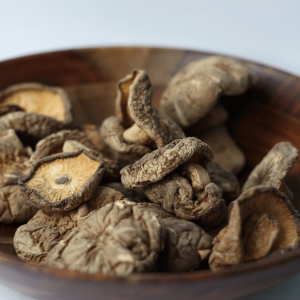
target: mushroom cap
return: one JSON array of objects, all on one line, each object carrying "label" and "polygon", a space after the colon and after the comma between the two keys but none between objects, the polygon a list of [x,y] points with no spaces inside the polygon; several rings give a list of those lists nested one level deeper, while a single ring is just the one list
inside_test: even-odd
[{"label": "mushroom cap", "polygon": [[254,186],[261,185],[271,185],[277,188],[277,189],[281,189],[283,181],[286,176],[290,171],[298,158],[300,152],[289,142],[280,142],[275,145],[267,154],[263,159],[254,169],[249,176],[247,180],[244,185],[242,190],[245,191]]},{"label": "mushroom cap", "polygon": [[[105,206],[106,204],[125,199],[125,196],[117,191],[107,187],[98,187],[92,196],[90,200],[83,203],[71,211],[53,212],[44,212],[40,209],[33,218],[26,224],[18,228],[14,237],[14,246],[17,254],[22,260],[29,261],[40,264],[43,264],[50,250],[62,239],[68,235],[73,228],[80,226],[91,213]],[[23,196],[26,202],[26,199],[23,194]],[[27,202],[29,206],[31,203]],[[32,206],[36,210],[36,207]]]},{"label": "mushroom cap", "polygon": [[127,188],[143,187],[161,180],[167,175],[177,168],[180,165],[187,162],[197,162],[205,167],[213,158],[213,152],[207,144],[194,137],[189,137],[187,138],[175,140],[164,147],[156,150],[144,156],[139,160],[134,163],[123,168],[120,172],[123,185]]},{"label": "mushroom cap", "polygon": [[20,107],[26,111],[26,112],[39,114],[54,118],[60,121],[66,121],[70,122],[72,119],[72,108],[71,101],[67,93],[63,88],[59,87],[52,87],[37,83],[24,83],[20,84],[13,85],[0,92],[0,103],[3,105],[16,105]]},{"label": "mushroom cap", "polygon": [[240,192],[240,185],[238,180],[236,176],[230,171],[221,165],[213,161],[207,165],[207,171],[212,182],[213,182],[221,188],[223,192],[223,196],[226,201],[230,201],[235,199],[239,196]]},{"label": "mushroom cap", "polygon": [[[265,244],[266,249],[260,249],[264,243],[254,245],[254,248],[259,249],[265,256],[270,251],[274,251],[285,248],[297,246],[299,242],[300,228],[299,214],[288,199],[285,194],[281,193],[278,189],[272,186],[256,186],[244,192],[234,201],[233,201],[228,209],[228,226],[221,230],[219,234],[215,237],[213,251],[209,259],[210,267],[214,270],[221,269],[227,266],[242,263],[248,258],[245,255],[249,249],[244,250],[245,236],[243,236],[243,232],[245,233],[247,225],[246,220],[251,217],[250,223],[253,222],[253,214],[259,214],[259,218],[262,218],[260,229],[258,233],[253,233],[252,240],[270,241]],[[258,258],[258,254],[252,252],[250,257]],[[267,234],[267,236],[258,238],[258,234]],[[278,232],[275,220],[278,222],[279,228]],[[268,227],[264,229],[263,224]],[[267,214],[263,218],[262,214]]]},{"label": "mushroom cap", "polygon": [[118,157],[122,159],[132,161],[140,158],[144,155],[151,152],[151,149],[143,145],[130,144],[124,143],[123,134],[125,129],[120,120],[116,116],[111,116],[104,120],[101,126],[100,131],[102,137],[105,143],[112,152],[116,153]]},{"label": "mushroom cap", "polygon": [[0,117],[6,115],[6,114],[18,111],[24,111],[24,109],[17,105],[11,104],[0,104]]},{"label": "mushroom cap", "polygon": [[120,81],[117,88],[116,109],[116,114],[119,119],[126,128],[130,127],[135,124],[155,142],[158,148],[164,147],[172,141],[176,139],[184,138],[185,135],[179,126],[171,119],[154,108],[151,101],[152,95],[152,86],[148,74],[142,70],[135,70]]},{"label": "mushroom cap", "polygon": [[22,143],[18,137],[13,129],[9,129],[4,131],[0,131],[0,156],[7,154],[22,155],[26,154],[26,151]]},{"label": "mushroom cap", "polygon": [[232,138],[229,133],[227,129],[223,124],[221,126],[214,128],[209,129],[200,134],[199,137],[205,143],[209,144],[214,154],[214,162],[215,162],[223,166],[230,171],[236,174],[242,170],[246,162],[246,157],[236,143]]},{"label": "mushroom cap", "polygon": [[30,161],[33,163],[44,157],[62,152],[64,143],[69,140],[74,140],[79,142],[85,146],[93,150],[97,149],[85,133],[76,129],[74,130],[62,130],[56,133],[54,133],[41,140],[36,144],[36,148],[35,152],[31,155]]},{"label": "mushroom cap", "polygon": [[99,128],[95,125],[91,124],[85,124],[82,128],[85,133],[91,141],[96,148],[97,151],[101,152],[106,153],[107,151],[105,144],[100,134]]},{"label": "mushroom cap", "polygon": [[25,83],[11,86],[0,92],[0,103],[3,105],[17,105],[26,111],[19,111],[7,114],[1,117],[0,118],[0,129],[3,130],[10,128],[12,128],[28,137],[38,140],[52,133],[63,129],[69,126],[73,120],[71,101],[64,89],[57,87],[51,87],[36,83]]},{"label": "mushroom cap", "polygon": [[15,185],[11,185],[0,188],[0,223],[9,224],[26,222],[35,214],[37,210],[35,206],[28,202],[24,194],[20,190],[19,186]]},{"label": "mushroom cap", "polygon": [[244,93],[256,80],[254,75],[251,70],[240,62],[231,58],[219,56],[214,56],[192,62],[187,66],[176,74],[170,81],[167,88],[162,97],[160,103],[160,109],[174,120],[178,124],[184,127],[188,127],[195,124],[209,112],[215,105],[218,99],[222,95],[238,95]]},{"label": "mushroom cap", "polygon": [[91,215],[86,220],[80,227],[73,230],[66,239],[62,240],[58,245],[54,247],[48,255],[46,262],[47,266],[65,269],[76,270],[89,273],[102,273],[106,275],[128,276],[132,273],[140,273],[150,271],[154,269],[159,253],[164,248],[165,229],[161,219],[152,212],[139,208],[137,204],[129,201],[124,200],[109,204]]},{"label": "mushroom cap", "polygon": [[79,151],[71,153],[61,153],[49,156],[42,159],[35,163],[31,172],[26,178],[18,181],[22,192],[26,194],[28,201],[44,211],[65,211],[72,210],[83,202],[89,200],[95,190],[99,184],[103,176],[105,170],[103,162],[98,158],[83,149]]}]

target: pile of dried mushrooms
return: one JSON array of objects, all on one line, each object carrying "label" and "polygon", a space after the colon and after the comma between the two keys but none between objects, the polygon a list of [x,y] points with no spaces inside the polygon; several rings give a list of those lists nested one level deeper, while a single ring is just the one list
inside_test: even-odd
[{"label": "pile of dried mushrooms", "polygon": [[21,223],[15,234],[14,245],[18,257],[25,261],[57,268],[121,276],[145,272],[183,272],[209,268],[214,271],[284,253],[299,246],[300,226],[299,214],[291,202],[293,195],[284,180],[298,158],[298,150],[289,142],[281,142],[275,145],[251,173],[241,189],[236,174],[244,168],[246,157],[230,135],[225,124],[229,114],[219,101],[221,96],[240,95],[253,86],[257,79],[248,65],[228,57],[214,56],[192,62],[177,73],[171,80],[162,96],[159,110],[152,105],[152,88],[148,74],[143,70],[135,70],[119,81],[116,92],[115,115],[107,117],[99,128],[92,124],[81,124],[81,129],[73,126],[72,102],[64,89],[35,83],[26,83],[12,86],[0,92],[0,222],[6,224]]}]

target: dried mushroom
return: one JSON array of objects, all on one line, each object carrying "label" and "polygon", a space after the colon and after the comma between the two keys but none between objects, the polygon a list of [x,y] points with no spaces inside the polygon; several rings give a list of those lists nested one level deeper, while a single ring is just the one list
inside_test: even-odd
[{"label": "dried mushroom", "polygon": [[243,93],[253,84],[255,80],[254,76],[250,70],[240,62],[231,58],[219,56],[214,56],[199,60],[194,61],[176,74],[171,80],[160,101],[160,109],[170,117],[178,124],[183,127],[188,127],[196,123],[207,114],[210,110],[214,108],[218,100],[221,95],[239,95]]},{"label": "dried mushroom", "polygon": [[28,221],[36,212],[38,210],[32,204],[28,202],[24,194],[20,190],[19,186],[15,185],[11,185],[9,186],[5,186],[0,189],[0,223],[8,224],[15,223],[20,223]]},{"label": "dried mushroom", "polygon": [[[67,236],[74,227],[80,226],[90,213],[99,209],[110,203],[125,199],[124,195],[108,187],[98,187],[92,196],[90,200],[70,211],[64,212],[44,212],[41,210],[26,224],[18,228],[14,237],[14,246],[17,254],[22,260],[29,261],[39,264],[43,264],[50,250],[63,238]],[[27,202],[29,206],[31,204]]]},{"label": "dried mushroom", "polygon": [[224,125],[218,127],[209,129],[200,134],[198,137],[210,146],[214,154],[214,162],[218,163],[235,174],[242,170],[246,162],[246,157],[231,137],[228,132],[228,131]]},{"label": "dried mushroom", "polygon": [[277,250],[299,246],[300,226],[299,214],[295,209],[287,197],[276,188],[272,186],[256,186],[242,193],[236,200],[231,203],[228,216],[228,226],[221,230],[214,240],[213,250],[209,260],[210,268],[214,270],[222,269],[228,266],[240,264],[248,261],[260,259]]},{"label": "dried mushroom", "polygon": [[147,73],[142,70],[135,70],[130,74],[120,80],[118,84],[116,103],[116,114],[123,126],[127,129],[124,133],[124,140],[128,143],[149,145],[154,140],[158,148],[164,147],[175,139],[185,138],[185,135],[181,129],[176,123],[153,107],[151,100],[152,96],[152,88],[150,80]]},{"label": "dried mushroom", "polygon": [[164,245],[165,229],[161,219],[153,213],[140,208],[135,203],[124,200],[109,204],[91,215],[85,221],[79,228],[75,228],[70,234],[51,250],[46,259],[46,265],[62,269],[67,269],[90,273],[102,273],[106,275],[128,276],[132,273],[140,273],[150,271],[154,269],[158,256]]},{"label": "dried mushroom", "polygon": [[207,166],[207,171],[209,175],[211,181],[213,182],[221,188],[223,192],[223,196],[226,201],[229,202],[235,199],[239,196],[240,192],[240,185],[238,180],[234,174],[230,171],[221,165],[213,161],[214,162],[210,162]]},{"label": "dried mushroom", "polygon": [[105,180],[120,180],[120,173],[119,175],[120,169],[119,165],[116,161],[106,158],[105,158],[103,154],[97,151],[91,149],[85,146],[79,142],[77,141],[69,140],[64,143],[63,148],[63,152],[75,152],[83,149],[99,158],[103,160],[105,168],[104,179]]},{"label": "dried mushroom", "polygon": [[20,111],[24,111],[25,110],[20,107],[21,106],[10,104],[4,105],[0,104],[0,117],[12,112]]},{"label": "dried mushroom", "polygon": [[96,148],[85,133],[80,131],[76,129],[77,130],[63,130],[52,134],[41,140],[37,143],[35,151],[29,160],[33,163],[44,157],[54,154],[61,153],[63,150],[63,146],[66,141],[70,140],[74,140],[79,142],[85,146],[93,150],[97,150]]},{"label": "dried mushroom", "polygon": [[213,152],[207,144],[198,139],[193,137],[183,139],[175,140],[169,144],[146,155],[134,163],[123,168],[120,172],[123,185],[127,188],[143,187],[161,180],[168,174],[175,170],[180,165],[187,162],[197,162],[205,167],[213,158]]},{"label": "dried mushroom", "polygon": [[71,101],[64,89],[57,87],[51,87],[36,83],[24,83],[11,86],[1,92],[0,93],[0,104],[5,105],[16,105],[22,108],[24,111],[13,112],[0,117],[0,129],[2,130],[12,128],[18,132],[25,134],[36,139],[40,139],[52,133],[63,129],[70,125],[73,120],[72,113],[72,108]]},{"label": "dried mushroom", "polygon": [[102,179],[105,170],[103,162],[95,156],[84,150],[71,153],[61,153],[49,156],[42,159],[35,163],[32,171],[27,177],[19,181],[21,191],[24,192],[28,200],[34,205],[44,211],[67,211],[73,209],[90,198]]},{"label": "dried mushroom", "polygon": [[222,196],[222,191],[218,186],[213,183],[211,183],[208,175],[204,168],[195,164],[187,164],[182,172],[185,177],[175,172],[170,174],[160,181],[149,185],[143,188],[144,192],[150,201],[160,204],[166,210],[174,214],[181,219],[195,221],[202,226],[207,227],[212,227],[221,223],[225,220],[227,212],[227,208],[224,200]]},{"label": "dried mushroom", "polygon": [[13,155],[19,155],[26,154],[26,150],[25,150],[23,145],[13,129],[7,129],[9,130],[1,131],[0,134],[0,156],[6,155],[8,154]]},{"label": "dried mushroom", "polygon": [[288,195],[291,200],[292,195],[288,188],[284,183],[284,179],[290,171],[298,158],[299,154],[298,150],[289,142],[280,142],[275,145],[268,153],[263,159],[254,169],[249,176],[243,187],[243,192],[254,186],[263,185],[271,185]]},{"label": "dried mushroom", "polygon": [[108,153],[104,142],[100,134],[100,132],[96,125],[89,124],[85,124],[82,129],[95,146],[97,150],[97,151],[102,152],[106,154]]},{"label": "dried mushroom", "polygon": [[172,214],[163,209],[160,205],[151,203],[138,203],[139,206],[151,211],[163,219],[163,222],[166,228],[165,246],[163,251],[160,253],[157,264],[158,271],[169,272],[179,272],[190,271],[198,268],[201,262],[207,258],[211,252],[212,244],[212,237],[203,230],[202,228],[195,224],[187,221],[178,219]]},{"label": "dried mushroom", "polygon": [[117,154],[117,156],[124,160],[134,161],[140,158],[146,154],[151,152],[150,148],[144,145],[134,144],[129,144],[124,141],[123,134],[125,129],[120,120],[116,116],[111,116],[104,120],[101,126],[100,131],[102,137],[105,143],[112,152]]}]

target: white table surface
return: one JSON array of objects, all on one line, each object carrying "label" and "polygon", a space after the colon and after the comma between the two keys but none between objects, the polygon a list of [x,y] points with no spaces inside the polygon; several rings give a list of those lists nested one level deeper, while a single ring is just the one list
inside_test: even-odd
[{"label": "white table surface", "polygon": [[[300,1],[282,0],[210,0],[203,1],[179,0],[112,0],[102,1],[80,0],[50,0],[46,1],[36,0],[0,0],[0,61],[25,55],[66,49],[105,46],[138,45],[179,48],[208,51],[226,54],[266,64],[300,76]],[[279,299],[292,300],[300,298],[300,274],[260,295],[251,298],[251,300],[275,300]],[[0,300],[26,300],[31,299],[0,285]]]}]

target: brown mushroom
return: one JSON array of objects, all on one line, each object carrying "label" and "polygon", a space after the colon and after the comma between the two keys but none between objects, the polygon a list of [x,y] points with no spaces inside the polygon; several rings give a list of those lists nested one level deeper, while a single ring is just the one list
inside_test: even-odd
[{"label": "brown mushroom", "polygon": [[164,245],[165,229],[161,219],[153,213],[140,208],[135,203],[124,200],[109,204],[91,215],[86,220],[79,228],[75,228],[67,237],[59,242],[49,253],[46,260],[46,265],[62,269],[77,270],[81,272],[94,273],[101,273],[107,275],[127,276],[133,273],[140,273],[150,271],[154,269],[158,256]]},{"label": "brown mushroom", "polygon": [[22,143],[18,137],[13,129],[9,129],[4,131],[0,131],[0,156],[7,155],[7,154],[14,155],[22,155],[27,154],[27,153]]},{"label": "brown mushroom", "polygon": [[11,128],[35,139],[40,139],[52,133],[63,129],[70,125],[73,120],[72,113],[72,107],[70,99],[64,89],[57,87],[51,87],[36,83],[24,83],[11,86],[1,92],[0,93],[0,103],[3,105],[17,105],[26,111],[22,112],[13,112],[0,117],[0,130]]},{"label": "brown mushroom", "polygon": [[254,186],[263,185],[271,185],[288,195],[288,196],[292,201],[292,194],[287,187],[284,182],[285,178],[292,168],[298,158],[299,154],[298,150],[289,142],[280,142],[275,145],[267,154],[263,159],[254,169],[249,176],[243,187],[243,192]]},{"label": "brown mushroom", "polygon": [[91,149],[85,146],[79,142],[77,141],[69,140],[64,143],[63,148],[63,152],[75,152],[80,150],[83,149],[99,158],[103,160],[105,169],[105,171],[103,179],[111,181],[112,180],[120,180],[120,169],[119,164],[115,161],[107,158],[101,153],[97,151]]},{"label": "brown mushroom", "polygon": [[21,191],[24,192],[28,200],[34,205],[44,211],[67,211],[73,209],[82,203],[88,201],[99,184],[105,171],[103,161],[83,149],[79,151],[71,153],[61,153],[49,156],[42,159],[35,163],[31,172],[27,177],[19,181]]},{"label": "brown mushroom", "polygon": [[188,164],[183,168],[182,173],[185,177],[175,172],[170,174],[160,181],[149,185],[143,188],[146,195],[150,201],[161,204],[164,209],[174,214],[181,219],[194,221],[205,227],[213,227],[223,222],[226,218],[227,210],[222,194],[222,190],[216,185],[210,182],[208,174],[203,167],[195,164]]},{"label": "brown mushroom", "polygon": [[299,246],[300,226],[299,214],[295,209],[286,196],[273,186],[268,186],[256,186],[242,193],[236,200],[232,202],[229,208],[228,219],[228,226],[221,230],[214,240],[213,250],[209,260],[210,268],[214,271],[228,266],[240,264],[248,261],[262,258],[274,251],[291,247],[295,247]]},{"label": "brown mushroom", "polygon": [[[14,237],[14,245],[17,255],[23,260],[39,264],[43,264],[50,250],[62,239],[67,236],[74,227],[80,226],[90,213],[99,209],[110,203],[125,199],[125,196],[117,191],[107,187],[98,187],[92,196],[90,200],[70,211],[64,212],[44,212],[41,210],[26,224],[18,228]],[[31,204],[28,201],[27,206]],[[31,206],[36,210],[36,207]]]},{"label": "brown mushroom", "polygon": [[28,202],[24,194],[20,190],[19,186],[15,185],[11,185],[0,188],[0,223],[9,224],[14,223],[18,223],[27,222],[35,214],[37,210],[35,206]]},{"label": "brown mushroom", "polygon": [[117,90],[116,107],[116,115],[122,123],[125,128],[129,128],[127,131],[124,131],[124,138],[127,142],[137,144],[143,143],[145,145],[151,144],[151,140],[155,142],[158,148],[164,147],[172,141],[176,139],[184,138],[186,136],[181,129],[176,123],[153,107],[151,102],[152,94],[152,88],[150,80],[147,73],[142,70],[135,70],[131,73],[119,81]]},{"label": "brown mushroom", "polygon": [[230,171],[221,165],[213,161],[207,165],[207,171],[209,175],[211,181],[213,182],[221,188],[223,192],[223,196],[224,198],[228,203],[238,197],[240,193],[240,185],[238,180],[234,174]]},{"label": "brown mushroom", "polygon": [[123,168],[120,172],[123,185],[127,188],[143,187],[161,180],[168,174],[174,170],[180,165],[187,162],[197,162],[205,167],[213,158],[213,152],[207,144],[198,139],[193,137],[183,139],[175,140],[169,144],[146,155],[134,163]]},{"label": "brown mushroom", "polygon": [[95,146],[97,151],[107,154],[108,153],[104,142],[100,134],[99,128],[96,126],[92,124],[85,124],[82,129],[91,141]]},{"label": "brown mushroom", "polygon": [[117,157],[121,158],[122,160],[132,162],[140,158],[146,154],[151,152],[150,148],[144,145],[134,144],[129,144],[124,141],[123,134],[125,129],[120,120],[116,116],[111,116],[103,121],[100,130],[101,135],[105,143],[111,151],[112,153],[116,153]]},{"label": "brown mushroom", "polygon": [[94,145],[85,133],[76,129],[77,130],[63,130],[52,134],[41,140],[37,143],[35,151],[29,160],[33,163],[44,157],[54,154],[61,153],[63,150],[63,146],[66,141],[70,140],[74,140],[79,142],[85,146],[93,150],[97,150]]},{"label": "brown mushroom", "polygon": [[195,224],[187,221],[178,219],[172,214],[163,209],[160,205],[152,203],[140,203],[137,205],[153,212],[160,217],[161,217],[166,228],[165,246],[163,251],[160,253],[157,264],[157,270],[165,272],[179,272],[190,271],[198,268],[201,262],[207,258],[211,252],[212,244],[212,238],[202,228]]},{"label": "brown mushroom", "polygon": [[183,127],[188,127],[196,123],[202,118],[215,106],[218,99],[221,95],[239,95],[245,92],[255,81],[255,77],[247,66],[236,60],[226,57],[218,56],[214,56],[192,62],[173,77],[170,82],[160,101],[160,109],[170,117],[178,124]]},{"label": "brown mushroom", "polygon": [[24,109],[17,105],[12,104],[8,104],[6,105],[0,104],[0,117],[12,112],[20,111],[24,111]]},{"label": "brown mushroom", "polygon": [[198,137],[210,146],[214,154],[214,162],[218,163],[235,174],[242,170],[246,162],[246,157],[231,137],[228,132],[227,128],[223,125],[218,127],[209,129],[200,134]]}]

